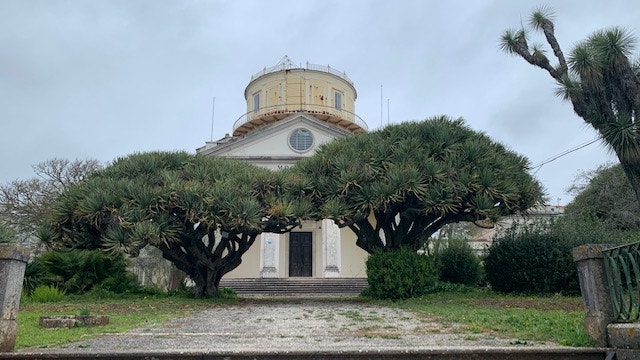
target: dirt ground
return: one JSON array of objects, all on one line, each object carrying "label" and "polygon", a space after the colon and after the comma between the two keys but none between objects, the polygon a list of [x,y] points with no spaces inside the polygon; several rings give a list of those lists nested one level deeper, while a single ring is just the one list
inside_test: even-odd
[{"label": "dirt ground", "polygon": [[[517,339],[496,338],[489,334],[464,333],[459,327],[440,323],[431,318],[403,310],[347,300],[296,299],[283,301],[243,301],[237,305],[211,308],[185,318],[177,318],[162,325],[152,325],[121,334],[106,334],[94,339],[71,344],[57,348],[37,349],[38,352],[56,351],[91,352],[162,350],[201,351],[252,351],[351,350],[376,349],[383,350],[406,349],[432,349],[440,347],[506,347],[523,346]],[[495,306],[527,307],[527,303],[517,304],[502,304],[496,301]],[[557,346],[553,344],[540,343],[527,345],[542,346]],[[35,349],[24,349],[20,352],[32,351]]]}]

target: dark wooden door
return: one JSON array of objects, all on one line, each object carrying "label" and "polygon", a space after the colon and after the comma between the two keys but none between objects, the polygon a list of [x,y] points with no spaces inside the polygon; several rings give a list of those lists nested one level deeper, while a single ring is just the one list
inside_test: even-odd
[{"label": "dark wooden door", "polygon": [[312,233],[308,232],[294,232],[289,234],[289,277],[312,277]]}]

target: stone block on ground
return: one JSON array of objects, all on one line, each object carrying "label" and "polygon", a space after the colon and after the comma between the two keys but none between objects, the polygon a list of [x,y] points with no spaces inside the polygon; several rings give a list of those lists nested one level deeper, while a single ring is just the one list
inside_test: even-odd
[{"label": "stone block on ground", "polygon": [[105,315],[97,316],[83,316],[65,315],[60,316],[46,316],[40,317],[39,324],[41,327],[48,328],[70,328],[78,326],[98,326],[105,325],[109,323],[109,317]]}]

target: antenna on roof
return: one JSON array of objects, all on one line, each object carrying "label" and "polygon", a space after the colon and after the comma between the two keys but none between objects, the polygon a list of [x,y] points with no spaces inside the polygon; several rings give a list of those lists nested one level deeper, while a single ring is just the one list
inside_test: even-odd
[{"label": "antenna on roof", "polygon": [[387,123],[389,126],[390,122],[390,111],[389,106],[390,100],[391,99],[387,98]]},{"label": "antenna on roof", "polygon": [[380,91],[381,109],[381,123],[380,125],[382,128],[383,124],[383,86],[381,83]]},{"label": "antenna on roof", "polygon": [[213,141],[214,128],[214,124],[215,106],[215,95],[213,98],[212,112],[211,125],[211,136],[210,141]]}]

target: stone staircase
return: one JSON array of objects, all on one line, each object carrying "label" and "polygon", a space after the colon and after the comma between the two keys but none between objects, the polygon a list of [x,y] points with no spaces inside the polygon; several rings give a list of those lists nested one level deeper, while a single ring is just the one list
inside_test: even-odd
[{"label": "stone staircase", "polygon": [[233,289],[240,295],[245,295],[254,296],[258,295],[271,296],[356,296],[367,287],[367,278],[324,278],[302,277],[291,277],[289,278],[244,278],[222,279],[219,285],[220,288],[229,288]]}]

